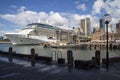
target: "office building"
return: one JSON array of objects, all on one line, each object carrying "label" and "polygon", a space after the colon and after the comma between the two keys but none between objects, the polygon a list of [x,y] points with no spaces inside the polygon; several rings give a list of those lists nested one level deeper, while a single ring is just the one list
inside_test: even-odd
[{"label": "office building", "polygon": [[86,19],[82,19],[81,22],[81,27],[83,31],[83,34],[84,32],[86,37],[91,35],[91,25],[90,18],[87,17]]},{"label": "office building", "polygon": [[105,24],[103,19],[100,19],[99,22],[100,30],[102,27],[105,31]]},{"label": "office building", "polygon": [[116,25],[116,33],[120,33],[120,20]]}]

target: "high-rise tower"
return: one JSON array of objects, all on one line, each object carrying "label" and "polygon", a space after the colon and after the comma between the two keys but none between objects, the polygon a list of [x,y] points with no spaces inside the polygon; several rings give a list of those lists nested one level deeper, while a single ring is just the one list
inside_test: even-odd
[{"label": "high-rise tower", "polygon": [[100,29],[104,29],[105,31],[105,24],[103,19],[100,19],[99,22]]},{"label": "high-rise tower", "polygon": [[112,33],[112,24],[109,24],[108,27],[108,32]]},{"label": "high-rise tower", "polygon": [[120,33],[120,20],[119,23],[116,24],[116,32],[119,33]]},{"label": "high-rise tower", "polygon": [[89,36],[91,35],[91,25],[90,18],[87,17],[86,20],[86,35]]},{"label": "high-rise tower", "polygon": [[90,18],[87,17],[86,19],[82,19],[81,22],[81,29],[82,27],[84,34],[85,32],[85,36],[90,36],[91,34],[91,25]]},{"label": "high-rise tower", "polygon": [[105,32],[106,31],[105,22],[104,24],[104,19],[100,19],[99,22],[99,28],[101,32],[102,33],[99,34],[104,34],[102,32]]}]

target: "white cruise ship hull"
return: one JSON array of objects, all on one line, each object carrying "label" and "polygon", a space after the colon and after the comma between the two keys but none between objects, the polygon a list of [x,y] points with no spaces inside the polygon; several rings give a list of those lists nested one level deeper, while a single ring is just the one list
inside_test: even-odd
[{"label": "white cruise ship hull", "polygon": [[56,42],[56,40],[47,40],[45,36],[44,37],[42,36],[43,37],[37,36],[29,36],[17,34],[7,33],[5,35],[9,38],[13,45],[17,45],[26,44],[38,44],[46,42]]},{"label": "white cruise ship hull", "polygon": [[13,45],[17,45],[26,44],[38,44],[46,42],[55,42],[58,40],[47,39],[47,37],[45,36],[29,36],[25,35],[15,34],[6,33],[5,35],[9,38]]},{"label": "white cruise ship hull", "polygon": [[43,42],[37,39],[35,39],[29,38],[23,35],[24,36],[20,35],[22,36],[15,34],[5,34],[10,40],[11,41],[13,45],[24,44],[38,44]]}]

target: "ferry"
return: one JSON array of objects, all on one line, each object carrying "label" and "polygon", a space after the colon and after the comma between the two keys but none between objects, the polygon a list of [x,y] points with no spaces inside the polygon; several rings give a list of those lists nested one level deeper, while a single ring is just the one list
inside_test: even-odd
[{"label": "ferry", "polygon": [[30,23],[32,24],[28,24],[26,28],[19,30],[21,31],[9,33],[5,33],[5,36],[11,41],[13,45],[26,44],[33,44],[48,43],[53,43],[51,42],[56,43],[57,42],[56,35],[56,31],[55,27],[52,26],[47,24],[39,23]]}]

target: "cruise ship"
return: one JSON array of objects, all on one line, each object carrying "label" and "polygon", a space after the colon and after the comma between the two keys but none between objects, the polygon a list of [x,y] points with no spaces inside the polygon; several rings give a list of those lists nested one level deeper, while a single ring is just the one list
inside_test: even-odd
[{"label": "cruise ship", "polygon": [[5,36],[9,38],[8,39],[12,42],[13,45],[26,44],[36,44],[45,43],[49,43],[53,42],[53,43],[57,42],[56,35],[56,31],[55,27],[52,26],[47,24],[39,23],[30,23],[32,24],[28,24],[26,28],[19,30],[21,31],[10,33],[5,33]]}]

